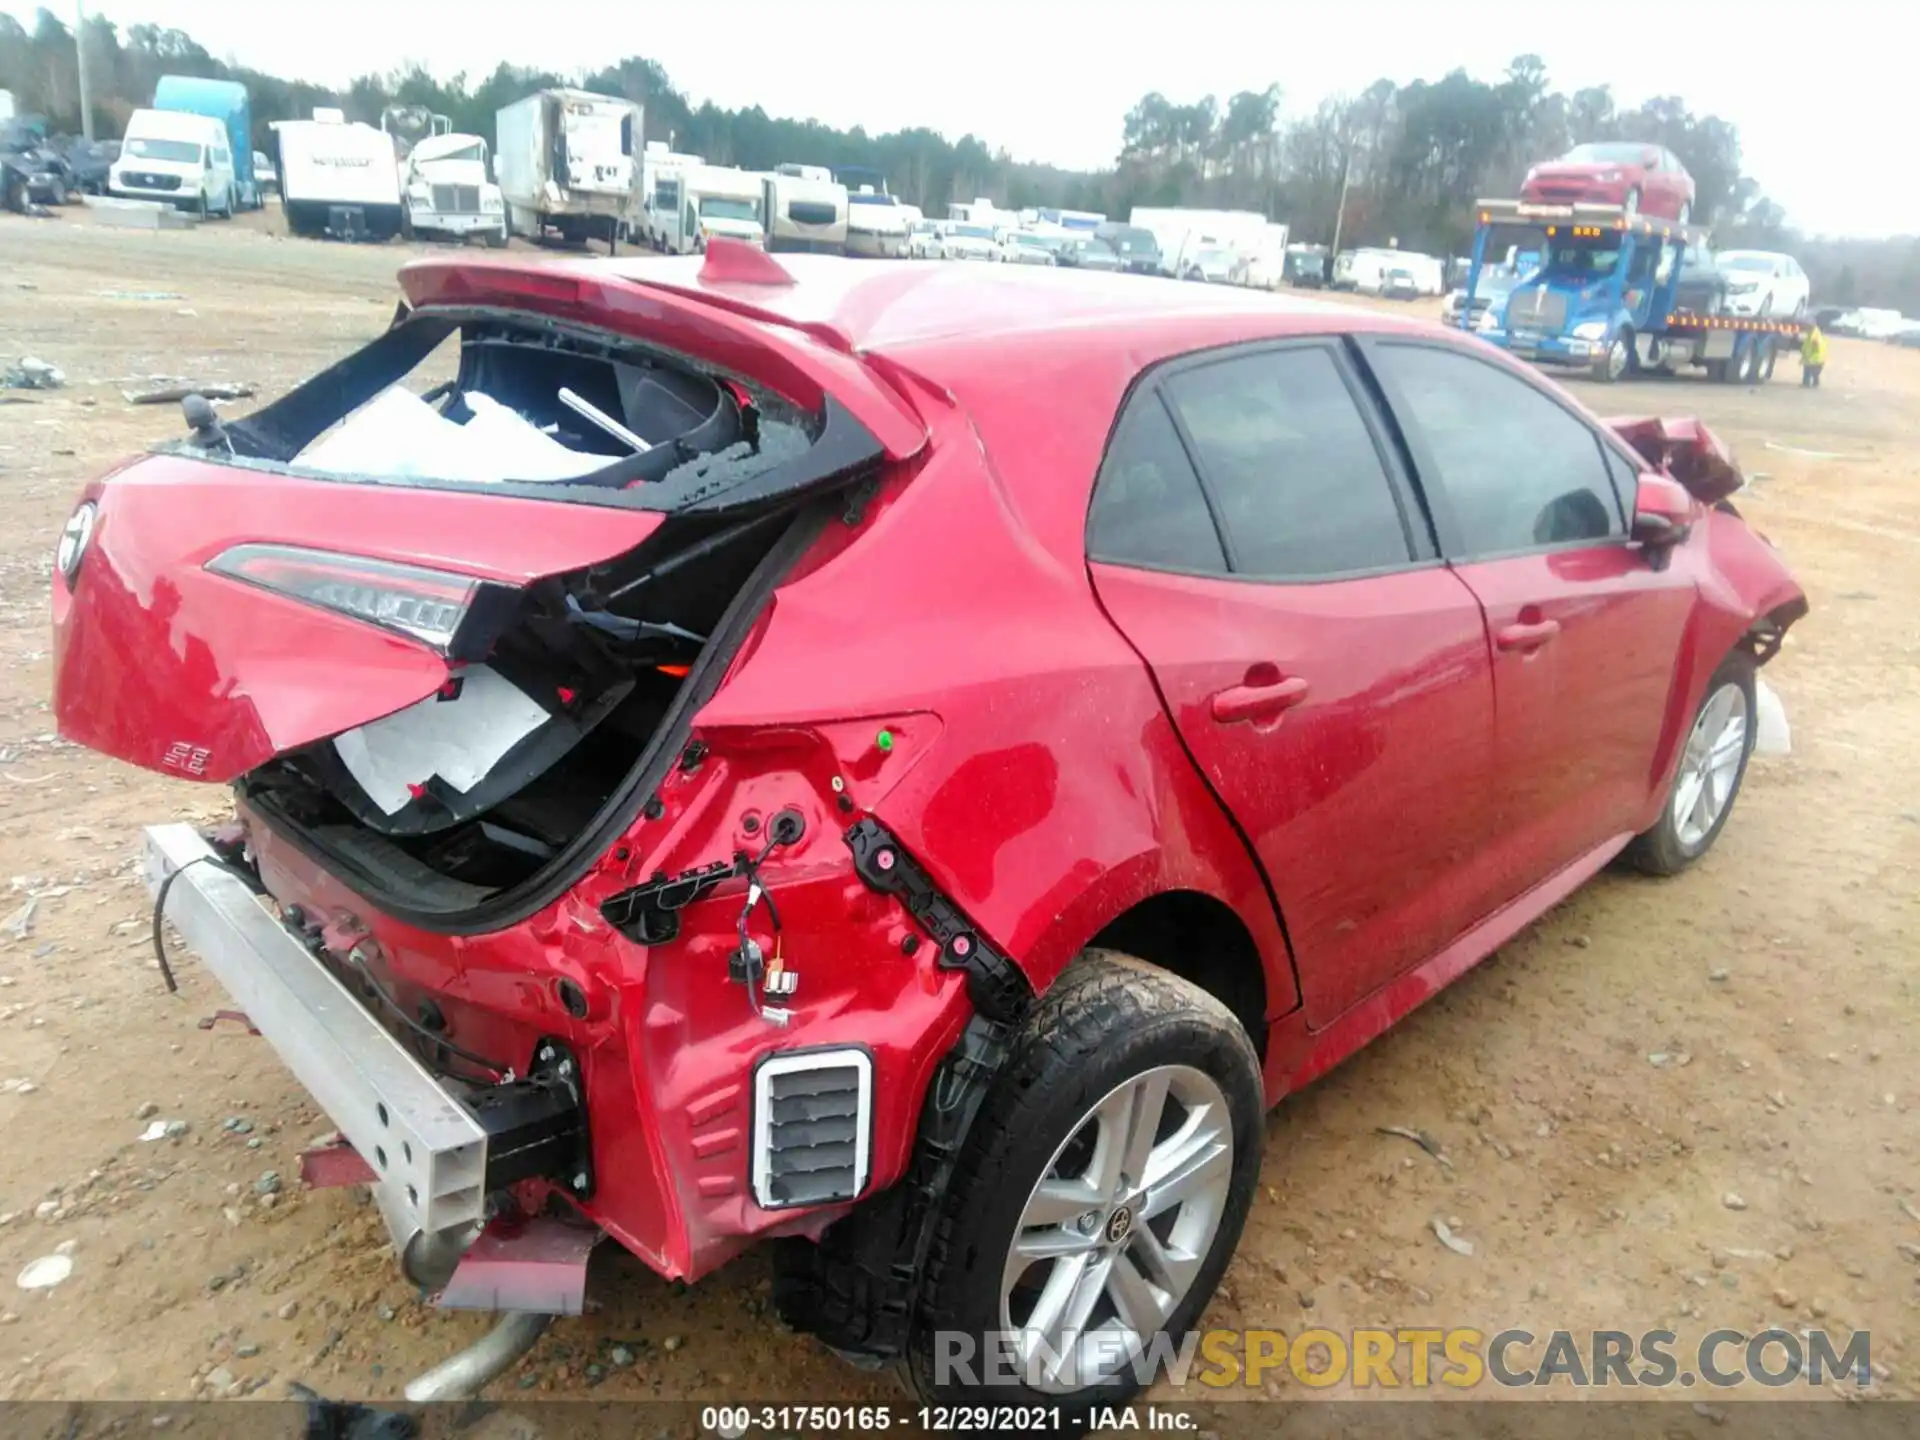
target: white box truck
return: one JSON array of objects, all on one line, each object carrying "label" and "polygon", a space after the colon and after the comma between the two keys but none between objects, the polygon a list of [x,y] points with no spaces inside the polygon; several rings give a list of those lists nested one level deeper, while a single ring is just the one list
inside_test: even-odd
[{"label": "white box truck", "polygon": [[495,167],[512,233],[538,240],[552,230],[570,245],[603,238],[610,248],[642,226],[642,170],[643,112],[639,103],[575,89],[544,89],[500,110],[496,118]]},{"label": "white box truck", "polygon": [[656,250],[665,250],[675,218],[680,212],[683,177],[687,171],[704,166],[706,162],[701,156],[673,151],[666,142],[650,141],[645,144],[641,160],[641,215],[635,231],[642,243]]},{"label": "white box truck", "polygon": [[277,122],[272,125],[283,209],[291,235],[349,240],[386,240],[401,232],[405,217],[393,137],[368,124],[319,118],[324,113],[336,117],[339,110],[315,110],[315,119]]},{"label": "white box truck", "polygon": [[763,246],[766,239],[764,220],[764,176],[732,167],[700,166],[682,172],[679,210],[667,226],[664,248],[674,254],[703,253],[708,239],[721,236]]}]

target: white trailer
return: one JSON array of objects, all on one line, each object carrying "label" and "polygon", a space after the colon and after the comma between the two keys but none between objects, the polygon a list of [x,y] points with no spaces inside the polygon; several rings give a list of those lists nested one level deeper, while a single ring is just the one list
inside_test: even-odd
[{"label": "white trailer", "polygon": [[1001,207],[988,198],[978,198],[970,202],[949,202],[947,220],[972,225],[989,227],[997,232],[1018,228],[1020,221],[1019,213]]},{"label": "white trailer", "polygon": [[643,111],[636,102],[574,89],[551,89],[537,92],[497,112],[495,160],[511,233],[538,240],[552,230],[570,245],[601,237],[611,248],[641,224]]},{"label": "white trailer", "polygon": [[385,240],[401,232],[404,220],[398,165],[391,136],[370,125],[317,118],[273,123],[272,127],[283,209],[290,233],[298,236]]},{"label": "white trailer", "polygon": [[765,176],[731,167],[701,166],[687,170],[681,177],[681,204],[667,229],[665,249],[673,254],[703,253],[709,238],[724,237],[764,246],[766,238],[763,210]]},{"label": "white trailer", "polygon": [[831,171],[824,167],[785,163],[763,176],[762,216],[766,229],[766,244],[769,251],[804,251],[840,254],[848,249],[849,199],[847,188],[833,178]]},{"label": "white trailer", "polygon": [[1129,223],[1152,233],[1159,248],[1163,273],[1181,275],[1183,261],[1204,249],[1223,249],[1249,256],[1267,247],[1268,218],[1259,212],[1179,207],[1134,207]]}]

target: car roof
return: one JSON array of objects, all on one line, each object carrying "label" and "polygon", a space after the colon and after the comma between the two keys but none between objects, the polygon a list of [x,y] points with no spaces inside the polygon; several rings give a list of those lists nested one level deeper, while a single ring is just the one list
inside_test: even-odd
[{"label": "car roof", "polygon": [[[1212,337],[1224,333],[1240,339],[1367,328],[1376,318],[1351,307],[1236,288],[1202,289],[1168,280],[1094,272],[1053,273],[1020,268],[932,266],[906,261],[850,260],[825,256],[781,255],[777,262],[796,282],[789,286],[704,278],[699,257],[563,262],[563,267],[603,280],[613,275],[640,288],[664,287],[770,323],[800,328],[850,353],[927,354],[948,346],[968,346],[981,341],[1053,335],[1089,351],[1109,350],[1114,339],[1147,331],[1167,334],[1167,355],[1197,347],[1181,341],[1179,331],[1198,326],[1197,343],[1233,343]],[[549,268],[531,260],[526,269]]]},{"label": "car roof", "polygon": [[863,359],[904,394],[913,376],[925,390],[913,402],[928,413],[957,405],[1005,487],[1007,501],[1041,542],[1066,562],[1081,554],[1086,504],[1107,440],[1130,388],[1146,369],[1177,357],[1257,341],[1349,333],[1410,334],[1499,356],[1482,342],[1410,317],[1227,285],[1193,284],[1117,271],[755,254],[734,276],[743,277],[773,262],[792,277],[794,284],[757,283],[727,276],[728,264],[709,267],[716,256],[546,261],[488,254],[414,261],[407,271],[452,272],[475,297],[497,286],[506,293],[502,272],[563,273],[602,284],[622,284],[643,300],[648,290],[673,292]]}]

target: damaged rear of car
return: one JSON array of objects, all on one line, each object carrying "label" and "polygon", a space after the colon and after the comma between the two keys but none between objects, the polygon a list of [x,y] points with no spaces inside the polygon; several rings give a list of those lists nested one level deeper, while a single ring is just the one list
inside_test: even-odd
[{"label": "damaged rear of car", "polygon": [[[779,951],[730,977],[724,949],[709,974],[649,976],[647,943],[676,927],[679,908],[726,883],[760,903],[760,875],[721,863],[677,889],[654,882],[715,839],[715,798],[749,779],[694,737],[694,717],[720,687],[783,579],[818,556],[849,492],[908,467],[925,435],[903,400],[828,342],[741,319],[722,304],[580,267],[425,262],[402,272],[407,299],[384,335],[260,411],[230,423],[190,401],[190,434],[90,485],[66,527],[55,559],[56,717],[67,738],[159,773],[234,786],[237,822],[208,837],[176,825],[148,832],[148,866],[163,908],[344,1132],[339,1154],[313,1157],[317,1183],[371,1181],[411,1275],[444,1286],[491,1216],[533,1220],[557,1193],[595,1228],[558,1231],[546,1258],[450,1286],[445,1303],[577,1312],[587,1245],[604,1229],[669,1276],[700,1273],[788,1210],[853,1199],[867,1175],[874,1049],[765,1078],[756,1112],[735,1071],[778,1034]],[[818,1091],[837,1116],[841,1083],[853,1086],[818,1171],[755,1172],[759,1209],[732,1183],[698,1182],[699,1212],[680,1197],[687,1174],[742,1175],[743,1126],[775,1124],[774,1102]],[[846,851],[829,825],[832,738],[811,732],[774,741],[827,763],[791,795],[770,787],[738,854],[800,865],[813,845]],[[958,982],[904,1003],[914,1016],[958,1007]],[[803,883],[780,901],[800,920],[818,900]],[[897,1057],[923,1084],[930,1056]],[[718,1036],[724,1053],[697,1055],[688,1042]]]}]

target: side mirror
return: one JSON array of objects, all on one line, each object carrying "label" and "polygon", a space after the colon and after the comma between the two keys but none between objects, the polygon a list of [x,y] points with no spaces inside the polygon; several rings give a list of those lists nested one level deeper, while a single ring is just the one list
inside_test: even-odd
[{"label": "side mirror", "polygon": [[1638,480],[1631,531],[1631,539],[1647,548],[1665,548],[1684,541],[1700,508],[1690,493],[1677,481],[1663,474],[1643,473]]}]

